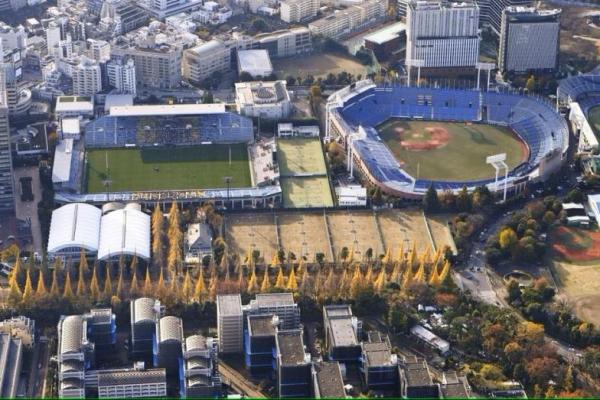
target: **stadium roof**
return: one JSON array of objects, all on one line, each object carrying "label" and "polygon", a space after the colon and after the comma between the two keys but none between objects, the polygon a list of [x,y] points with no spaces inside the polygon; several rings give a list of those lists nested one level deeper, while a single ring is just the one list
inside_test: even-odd
[{"label": "stadium roof", "polygon": [[67,248],[83,248],[89,252],[97,252],[99,244],[100,230],[101,210],[91,205],[80,203],[73,203],[61,207],[53,211],[52,216],[48,242],[48,253],[55,253]]},{"label": "stadium roof", "polygon": [[174,104],[172,105],[144,105],[122,106],[115,106],[110,108],[109,116],[116,116],[129,117],[138,116],[147,116],[151,117],[158,116],[200,115],[215,114],[226,113],[225,104]]},{"label": "stadium roof", "polygon": [[123,255],[134,255],[146,259],[150,259],[150,216],[140,211],[129,208],[116,210],[104,215],[101,220],[100,239],[98,250],[98,258],[104,260]]}]

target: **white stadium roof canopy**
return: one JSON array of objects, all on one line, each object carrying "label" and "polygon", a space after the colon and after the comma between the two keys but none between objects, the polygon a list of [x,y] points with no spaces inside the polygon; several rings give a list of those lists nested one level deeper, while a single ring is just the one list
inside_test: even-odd
[{"label": "white stadium roof canopy", "polygon": [[184,104],[162,105],[145,105],[117,106],[111,107],[109,112],[110,116],[117,117],[153,116],[203,115],[212,114],[222,114],[226,112],[225,104],[219,103],[213,104]]},{"label": "white stadium roof canopy", "polygon": [[89,252],[94,252],[98,251],[100,231],[101,211],[100,209],[91,205],[80,203],[72,203],[61,207],[53,211],[49,235],[48,246],[48,253],[54,253],[59,252],[64,249],[73,248],[83,248]]},{"label": "white stadium roof canopy", "polygon": [[150,259],[150,216],[140,211],[130,208],[127,208],[113,211],[103,216],[101,221],[100,238],[98,253],[98,259],[104,260],[123,255],[134,255],[146,259]]}]

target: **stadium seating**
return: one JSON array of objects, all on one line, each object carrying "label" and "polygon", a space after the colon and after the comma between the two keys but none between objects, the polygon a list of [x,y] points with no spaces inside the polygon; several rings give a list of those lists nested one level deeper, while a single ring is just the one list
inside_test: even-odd
[{"label": "stadium seating", "polygon": [[127,117],[103,116],[87,124],[85,130],[85,142],[87,148],[110,147],[122,147],[130,145],[143,146],[168,145],[195,145],[208,142],[217,143],[248,143],[253,141],[253,127],[252,120],[234,113],[227,112],[220,114],[211,114],[194,117],[175,116],[161,117]]},{"label": "stadium seating", "polygon": [[[540,99],[515,94],[447,89],[440,89],[396,86],[394,87],[371,87],[353,96],[346,96],[342,106],[333,111],[333,117],[337,119],[346,131],[341,135],[354,135],[352,146],[375,179],[394,189],[406,192],[407,186],[411,186],[411,192],[422,192],[432,185],[441,190],[458,190],[466,184],[470,187],[491,183],[489,180],[481,181],[458,182],[415,180],[401,167],[374,128],[390,118],[404,118],[430,120],[483,122],[510,127],[526,142],[529,148],[529,159],[511,172],[510,176],[522,176],[534,169],[546,155],[557,149],[566,152],[568,145],[568,127],[566,121],[554,110],[553,106]],[[600,75],[565,83],[572,93],[578,93],[585,88],[597,88],[600,93]],[[600,101],[600,95],[589,100],[590,107]]]},{"label": "stadium seating", "polygon": [[577,101],[581,95],[592,93],[600,93],[600,75],[578,75],[576,76],[569,77],[560,81],[557,92],[560,99],[573,101]]}]

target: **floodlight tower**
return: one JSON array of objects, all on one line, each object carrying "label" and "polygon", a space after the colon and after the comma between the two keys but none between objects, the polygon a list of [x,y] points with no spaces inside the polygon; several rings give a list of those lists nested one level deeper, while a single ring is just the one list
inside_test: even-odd
[{"label": "floodlight tower", "polygon": [[499,174],[502,169],[504,170],[504,181],[503,198],[503,202],[506,202],[507,197],[508,175],[509,170],[508,166],[505,162],[506,158],[506,153],[500,153],[502,154],[493,155],[486,158],[486,163],[492,166],[495,170],[495,187],[497,191],[498,185]]}]

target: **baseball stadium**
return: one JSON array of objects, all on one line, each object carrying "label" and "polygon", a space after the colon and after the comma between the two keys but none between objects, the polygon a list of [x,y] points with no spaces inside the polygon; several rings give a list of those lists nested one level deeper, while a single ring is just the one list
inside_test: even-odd
[{"label": "baseball stadium", "polygon": [[370,183],[380,187],[385,193],[408,198],[420,198],[431,186],[440,191],[457,191],[466,186],[470,190],[485,184],[493,191],[519,191],[530,181],[543,181],[559,168],[568,147],[568,125],[551,105],[540,99],[511,93],[485,92],[470,90],[392,86],[380,87],[367,80],[345,88],[332,95],[327,103],[327,136],[336,138],[344,145],[353,162],[347,166],[352,173],[354,168]]}]

